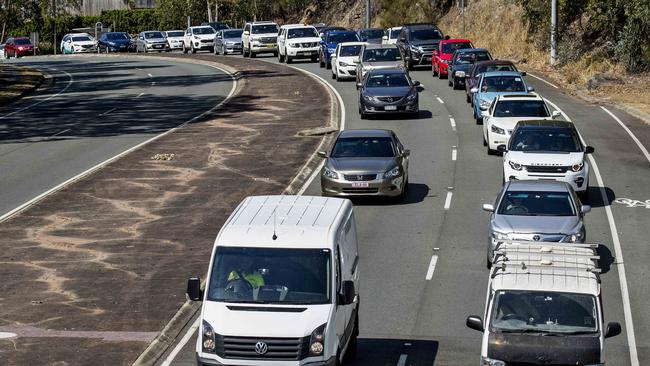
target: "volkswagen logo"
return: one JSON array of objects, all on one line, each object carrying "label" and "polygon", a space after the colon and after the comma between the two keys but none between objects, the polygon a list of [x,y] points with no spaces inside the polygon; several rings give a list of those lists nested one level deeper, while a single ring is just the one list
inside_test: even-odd
[{"label": "volkswagen logo", "polygon": [[268,347],[266,343],[260,341],[255,344],[255,352],[260,355],[263,355],[267,353],[268,351]]},{"label": "volkswagen logo", "polygon": [[533,238],[534,241],[538,241],[542,238],[538,235],[534,235]]}]

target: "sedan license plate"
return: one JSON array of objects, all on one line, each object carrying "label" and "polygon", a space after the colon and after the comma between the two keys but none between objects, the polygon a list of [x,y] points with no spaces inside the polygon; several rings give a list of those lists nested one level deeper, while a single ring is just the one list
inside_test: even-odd
[{"label": "sedan license plate", "polygon": [[397,110],[397,107],[396,106],[388,105],[386,107],[385,105],[385,110],[388,111],[393,111]]},{"label": "sedan license plate", "polygon": [[154,45],[154,48],[162,48],[162,45]]},{"label": "sedan license plate", "polygon": [[352,187],[355,188],[367,188],[369,187],[369,183],[367,182],[352,182]]}]

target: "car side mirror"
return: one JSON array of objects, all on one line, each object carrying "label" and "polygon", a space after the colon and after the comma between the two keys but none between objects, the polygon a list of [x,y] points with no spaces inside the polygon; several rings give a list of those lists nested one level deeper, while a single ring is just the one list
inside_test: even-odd
[{"label": "car side mirror", "polygon": [[486,110],[482,110],[481,113],[482,117],[489,117],[489,112]]},{"label": "car side mirror", "polygon": [[327,158],[328,157],[326,152],[324,151],[318,151],[317,155],[320,157],[325,158]]},{"label": "car side mirror", "polygon": [[353,304],[356,296],[355,286],[353,281],[347,280],[342,282],[342,291],[339,295],[338,301],[338,305],[348,305]]},{"label": "car side mirror", "polygon": [[504,144],[502,144],[497,146],[497,151],[504,153],[507,152],[507,146]]},{"label": "car side mirror", "polygon": [[411,152],[409,149],[405,149],[402,153],[401,155],[402,157],[406,157],[410,156]]},{"label": "car side mirror", "polygon": [[526,76],[528,74],[524,71],[520,72],[522,76]]},{"label": "car side mirror", "polygon": [[415,80],[413,82],[413,86],[420,86],[421,84],[419,81]]},{"label": "car side mirror", "polygon": [[448,36],[447,34],[444,38],[445,40],[449,40],[450,38],[449,34]]},{"label": "car side mirror", "polygon": [[247,35],[246,36],[250,35],[250,32],[248,31],[243,31],[243,35]]},{"label": "car side mirror", "polygon": [[358,64],[360,63],[360,60],[359,59],[355,59],[354,58],[353,63]]},{"label": "car side mirror", "polygon": [[484,328],[482,320],[479,316],[468,316],[466,320],[466,325],[468,328],[482,332],[484,331]]},{"label": "car side mirror", "polygon": [[483,204],[482,207],[483,210],[487,212],[494,212],[494,208],[493,204]]},{"label": "car side mirror", "polygon": [[553,111],[552,113],[552,117],[553,119],[557,118],[561,116],[561,113],[558,111]]},{"label": "car side mirror", "polygon": [[585,150],[585,154],[590,154],[594,153],[595,150],[594,147],[590,146],[586,146]]},{"label": "car side mirror", "polygon": [[478,88],[474,87],[470,89],[470,93],[478,93],[479,89],[478,91]]},{"label": "car side mirror", "polygon": [[527,89],[528,92],[532,92],[536,90],[535,89],[533,86],[528,86]]},{"label": "car side mirror", "polygon": [[362,88],[363,84],[361,83],[356,83],[356,88],[358,89]]},{"label": "car side mirror", "polygon": [[613,337],[619,335],[621,332],[621,325],[617,322],[609,322],[606,327],[606,329],[604,337],[607,338]]},{"label": "car side mirror", "polygon": [[589,205],[582,205],[581,208],[581,213],[584,214],[585,214],[591,211],[591,206]]},{"label": "car side mirror", "polygon": [[387,41],[389,39],[388,36],[387,37],[386,35],[382,37],[383,42],[384,41]]},{"label": "car side mirror", "polygon": [[188,279],[187,288],[187,294],[189,299],[193,301],[202,301],[203,297],[203,294],[200,288],[200,281],[199,277],[191,277]]}]

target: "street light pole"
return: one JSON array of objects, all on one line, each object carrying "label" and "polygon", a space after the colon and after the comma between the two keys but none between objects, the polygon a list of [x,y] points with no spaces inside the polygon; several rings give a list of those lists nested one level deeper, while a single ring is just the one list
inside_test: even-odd
[{"label": "street light pole", "polygon": [[370,28],[370,0],[366,0],[365,3],[365,24],[366,28]]},{"label": "street light pole", "polygon": [[555,66],[557,62],[557,41],[556,37],[557,27],[557,0],[552,0],[551,19],[551,38],[550,57],[551,57],[550,61],[552,66]]}]

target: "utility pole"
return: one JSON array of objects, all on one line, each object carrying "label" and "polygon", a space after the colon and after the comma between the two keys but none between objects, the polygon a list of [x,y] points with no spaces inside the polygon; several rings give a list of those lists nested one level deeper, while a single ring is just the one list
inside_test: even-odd
[{"label": "utility pole", "polygon": [[212,22],[212,10],[211,5],[209,0],[206,0],[207,6],[208,18],[208,22]]},{"label": "utility pole", "polygon": [[557,29],[557,0],[552,0],[551,19],[551,34],[550,61],[552,66],[555,66],[557,62],[557,33],[556,35]]},{"label": "utility pole", "polygon": [[56,1],[58,0],[52,0],[52,7],[53,27],[53,42],[52,47],[53,45],[54,55],[58,54],[57,53],[56,28]]},{"label": "utility pole", "polygon": [[366,28],[370,28],[370,9],[371,3],[370,5],[370,0],[366,0],[365,3],[365,24]]},{"label": "utility pole", "polygon": [[464,14],[465,6],[465,0],[461,0],[461,5],[462,23],[462,30],[463,38],[465,38],[465,18]]}]

